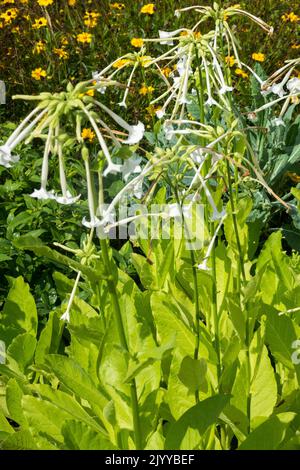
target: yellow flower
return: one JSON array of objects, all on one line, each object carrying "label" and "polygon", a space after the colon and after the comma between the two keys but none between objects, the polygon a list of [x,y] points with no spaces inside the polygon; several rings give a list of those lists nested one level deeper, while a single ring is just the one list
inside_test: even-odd
[{"label": "yellow flower", "polygon": [[172,71],[173,70],[169,67],[167,66],[163,68],[162,71],[163,75],[167,78],[169,77]]},{"label": "yellow flower", "polygon": [[156,112],[162,109],[160,106],[156,107],[153,105],[148,105],[150,106],[146,107],[146,110],[150,116],[155,116]]},{"label": "yellow flower", "polygon": [[85,32],[84,32],[77,35],[77,41],[81,43],[91,43],[92,39],[92,34]]},{"label": "yellow flower", "polygon": [[17,17],[18,13],[18,9],[16,8],[10,8],[0,15],[1,19],[2,17],[6,23],[11,23],[11,21]]},{"label": "yellow flower", "polygon": [[290,47],[293,49],[299,49],[300,48],[300,44],[294,44]]},{"label": "yellow flower", "polygon": [[132,63],[132,61],[128,59],[120,59],[115,62],[114,61],[113,67],[119,69],[131,63]]},{"label": "yellow flower", "polygon": [[155,10],[155,4],[152,3],[144,5],[141,9],[140,12],[141,13],[146,14],[150,14],[150,15],[154,14]]},{"label": "yellow flower", "polygon": [[180,31],[180,36],[182,36],[183,37],[188,35],[189,33],[186,31],[182,31],[181,33]]},{"label": "yellow flower", "polygon": [[95,134],[92,130],[91,128],[84,128],[81,133],[81,137],[85,140],[89,140],[90,143],[92,143],[95,138]]},{"label": "yellow flower", "polygon": [[95,90],[93,89],[89,89],[91,90],[88,90],[85,94],[89,96],[93,97],[95,93]]},{"label": "yellow flower", "polygon": [[288,22],[289,21],[293,23],[294,22],[298,22],[300,19],[300,17],[293,12],[289,13],[287,13],[281,16],[281,18],[284,22]]},{"label": "yellow flower", "polygon": [[138,59],[140,63],[140,64],[142,67],[146,67],[151,63],[152,59],[152,57],[150,56],[142,56]]},{"label": "yellow flower", "polygon": [[259,62],[264,62],[265,60],[265,54],[261,53],[253,53],[252,55],[252,59]]},{"label": "yellow flower", "polygon": [[68,0],[68,5],[70,6],[74,6],[76,4],[76,0]]},{"label": "yellow flower", "polygon": [[235,74],[242,77],[243,78],[248,78],[249,75],[246,72],[239,68],[236,68],[235,70]]},{"label": "yellow flower", "polygon": [[68,37],[64,37],[62,38],[61,39],[61,45],[63,45],[64,46],[69,44],[69,42],[67,38]]},{"label": "yellow flower", "polygon": [[125,5],[123,3],[119,3],[115,2],[115,3],[110,4],[110,8],[113,9],[121,10],[125,8]]},{"label": "yellow flower", "polygon": [[148,94],[151,94],[154,90],[155,89],[151,86],[146,86],[144,83],[143,86],[140,88],[139,93],[140,94],[144,96]]},{"label": "yellow flower", "polygon": [[37,0],[37,3],[41,6],[47,7],[48,6],[52,4],[53,4],[53,0]]},{"label": "yellow flower", "polygon": [[47,75],[46,71],[41,68],[35,68],[31,73],[32,78],[33,78],[38,81],[42,79],[40,78],[45,78]]},{"label": "yellow flower", "polygon": [[137,48],[139,48],[143,46],[144,42],[142,38],[135,38],[131,39],[131,45]]},{"label": "yellow flower", "polygon": [[41,17],[37,19],[35,19],[35,23],[32,26],[33,29],[40,29],[42,27],[47,26],[48,22],[46,18],[45,17]]},{"label": "yellow flower", "polygon": [[57,56],[61,59],[67,60],[69,56],[68,52],[63,48],[54,48],[53,51]]},{"label": "yellow flower", "polygon": [[34,53],[39,54],[43,51],[45,50],[45,42],[44,42],[40,40],[36,42],[34,47],[32,51]]},{"label": "yellow flower", "polygon": [[15,3],[15,0],[2,0],[1,4],[2,2],[2,5],[8,4],[12,4]]},{"label": "yellow flower", "polygon": [[230,66],[228,67],[233,67],[233,65],[234,65],[236,61],[234,56],[226,56],[225,59],[226,64]]},{"label": "yellow flower", "polygon": [[84,16],[84,23],[87,27],[92,28],[96,27],[98,23],[98,18],[100,15],[100,13],[94,12],[89,12],[87,10]]}]

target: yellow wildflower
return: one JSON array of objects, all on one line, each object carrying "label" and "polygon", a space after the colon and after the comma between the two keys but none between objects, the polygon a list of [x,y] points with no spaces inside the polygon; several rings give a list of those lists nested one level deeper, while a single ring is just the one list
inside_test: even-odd
[{"label": "yellow wildflower", "polygon": [[11,23],[11,21],[17,17],[18,13],[18,9],[16,8],[10,8],[0,15],[0,18],[3,18],[6,23]]},{"label": "yellow wildflower", "polygon": [[226,56],[225,59],[226,64],[230,66],[228,67],[233,67],[233,65],[234,65],[236,61],[234,56]]},{"label": "yellow wildflower", "polygon": [[151,86],[146,86],[144,83],[143,86],[140,88],[139,93],[140,94],[144,96],[148,94],[151,94],[154,90],[155,89]]},{"label": "yellow wildflower", "polygon": [[53,51],[57,56],[61,59],[67,60],[69,56],[68,52],[63,48],[54,48]]},{"label": "yellow wildflower", "polygon": [[41,80],[41,78],[45,78],[47,75],[46,71],[41,68],[37,68],[33,70],[32,69],[31,76],[36,80]]},{"label": "yellow wildflower", "polygon": [[142,38],[135,38],[131,39],[131,45],[137,48],[141,48],[143,46],[144,42]]},{"label": "yellow wildflower", "polygon": [[86,11],[85,15],[84,16],[84,23],[87,27],[92,28],[96,27],[98,23],[98,18],[100,15],[100,13],[94,12],[93,11],[91,12]]},{"label": "yellow wildflower", "polygon": [[41,52],[45,50],[45,42],[40,40],[36,42],[34,47],[32,51],[35,55],[36,52],[36,54],[40,54]]},{"label": "yellow wildflower", "polygon": [[68,0],[68,4],[69,6],[73,6],[76,5],[76,0]]},{"label": "yellow wildflower", "polygon": [[281,16],[281,19],[285,22],[289,22],[289,21],[293,23],[294,22],[298,22],[300,19],[300,17],[293,12],[289,13],[287,13]]},{"label": "yellow wildflower", "polygon": [[47,7],[48,6],[52,4],[53,4],[53,0],[37,0],[37,3],[41,6]]},{"label": "yellow wildflower", "polygon": [[89,140],[90,143],[92,143],[95,138],[95,134],[91,128],[84,128],[81,133],[81,137],[85,140]]},{"label": "yellow wildflower", "polygon": [[81,43],[91,43],[92,39],[92,34],[85,32],[84,32],[77,35],[77,41]]},{"label": "yellow wildflower", "polygon": [[261,53],[253,53],[252,55],[252,59],[259,62],[264,62],[265,60],[265,54]]},{"label": "yellow wildflower", "polygon": [[155,10],[155,4],[152,3],[144,5],[140,10],[140,13],[146,14],[150,14],[150,15],[154,14]]},{"label": "yellow wildflower", "polygon": [[248,78],[249,75],[246,72],[239,68],[236,68],[235,70],[235,74],[242,77],[243,78]]},{"label": "yellow wildflower", "polygon": [[125,8],[125,5],[123,3],[119,3],[115,2],[115,3],[110,4],[110,8],[113,9],[121,10]]},{"label": "yellow wildflower", "polygon": [[146,110],[150,116],[155,116],[156,112],[162,109],[160,106],[155,107],[154,105],[148,105],[150,106],[146,107]]},{"label": "yellow wildflower", "polygon": [[163,75],[167,78],[169,77],[172,71],[173,70],[169,67],[167,66],[163,68],[162,71]]},{"label": "yellow wildflower", "polygon": [[294,44],[290,47],[293,49],[299,49],[300,48],[300,44]]},{"label": "yellow wildflower", "polygon": [[34,24],[32,26],[33,29],[40,29],[42,27],[47,26],[48,22],[46,18],[45,17],[41,17],[37,19],[36,18]]},{"label": "yellow wildflower", "polygon": [[119,69],[131,63],[131,62],[133,62],[128,59],[118,59],[117,61],[113,63],[113,67]]}]

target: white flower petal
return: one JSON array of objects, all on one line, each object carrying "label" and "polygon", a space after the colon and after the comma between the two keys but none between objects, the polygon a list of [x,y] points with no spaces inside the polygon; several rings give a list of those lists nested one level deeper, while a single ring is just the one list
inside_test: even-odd
[{"label": "white flower petal", "polygon": [[117,164],[115,164],[111,162],[110,161],[107,167],[103,173],[104,178],[105,177],[109,174],[116,174],[120,172],[122,172],[123,165]]},{"label": "white flower petal", "polygon": [[127,140],[124,141],[125,144],[132,145],[136,144],[143,138],[145,130],[145,127],[143,123],[142,122],[138,122],[138,124],[133,126],[130,126],[129,135],[127,139]]},{"label": "white flower petal", "polygon": [[88,228],[93,228],[98,227],[104,224],[103,223],[102,221],[101,221],[96,217],[93,218],[93,220],[89,221],[88,222],[85,216],[82,220],[82,225],[83,225]]},{"label": "white flower petal", "polygon": [[59,318],[63,321],[65,321],[69,323],[70,321],[70,313],[68,310]]},{"label": "white flower petal", "polygon": [[56,198],[56,195],[55,195],[53,190],[49,191],[48,191],[44,188],[41,187],[40,189],[35,189],[30,195],[30,197],[36,198],[41,200],[54,199]]}]

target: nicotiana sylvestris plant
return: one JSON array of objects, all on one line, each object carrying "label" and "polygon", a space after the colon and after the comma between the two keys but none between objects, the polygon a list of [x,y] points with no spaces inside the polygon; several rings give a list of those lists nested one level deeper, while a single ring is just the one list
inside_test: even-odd
[{"label": "nicotiana sylvestris plant", "polygon": [[[54,200],[61,204],[80,204],[82,196],[70,194],[66,173],[65,151],[73,140],[86,176],[88,216],[81,222],[90,231],[78,249],[56,243],[56,247],[70,254],[66,255],[43,244],[38,238],[22,236],[15,241],[16,246],[72,268],[76,273],[75,283],[56,271],[54,278],[63,304],[50,314],[46,326],[38,337],[36,307],[28,287],[21,277],[11,281],[11,289],[1,316],[0,340],[7,342],[6,363],[0,365],[0,385],[5,391],[5,410],[0,403],[0,439],[2,448],[73,449],[271,449],[300,447],[299,438],[294,430],[299,430],[299,368],[293,359],[300,331],[295,300],[299,294],[300,263],[296,255],[290,259],[282,250],[280,233],[272,233],[256,261],[254,257],[260,231],[246,223],[252,207],[252,199],[239,196],[240,168],[249,171],[249,176],[289,208],[267,185],[234,106],[234,83],[225,57],[234,54],[237,65],[250,69],[239,60],[237,40],[229,22],[237,15],[247,16],[270,34],[273,29],[236,5],[223,10],[216,2],[212,7],[193,6],[179,10],[176,15],[195,9],[200,19],[192,29],[181,28],[173,32],[160,31],[160,38],[143,41],[171,47],[168,51],[153,59],[143,47],[138,53],[124,55],[86,82],[68,86],[66,92],[23,98],[39,102],[0,149],[0,164],[8,168],[20,158],[13,153],[19,144],[37,137],[45,141],[40,186],[31,197]],[[161,124],[155,147],[142,156],[134,155],[121,164],[114,156],[114,149],[124,145],[133,146],[135,153],[144,134],[144,124],[130,125],[120,115],[130,96],[134,74],[139,66],[157,69],[168,89],[151,104],[163,103],[157,114]],[[158,229],[159,237],[138,237],[125,243],[118,253],[110,247],[107,235],[113,229],[153,217],[163,221],[174,219],[167,239],[161,225]],[[298,93],[298,82],[290,77],[295,63],[290,63],[265,82],[252,70],[263,91],[279,93],[280,99],[289,99]],[[125,68],[131,71],[117,113],[103,102],[103,93],[112,89],[123,90],[115,77]],[[125,195],[131,201],[139,200],[156,203],[156,210],[116,216],[116,209],[122,207]],[[110,174],[121,175],[124,185],[110,202],[105,199],[105,185]],[[61,195],[49,187],[49,158],[57,158]],[[91,126],[97,138],[97,153],[82,138],[82,128]],[[192,233],[192,221],[196,204],[202,204],[201,233]],[[202,22],[214,19],[215,29],[202,36],[198,30]],[[122,268],[129,260],[135,269],[138,284]],[[175,65],[172,75],[166,78],[160,64]],[[65,348],[62,339],[64,326],[68,329],[70,340]],[[177,239],[175,234],[177,218],[185,229]],[[17,434],[5,418],[11,418],[19,427]],[[191,234],[202,241],[200,245],[190,244]],[[16,304],[23,315],[13,315]]]}]

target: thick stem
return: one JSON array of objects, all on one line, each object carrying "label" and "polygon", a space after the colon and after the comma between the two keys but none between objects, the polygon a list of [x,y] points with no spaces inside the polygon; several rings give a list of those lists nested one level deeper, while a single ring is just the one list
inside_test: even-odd
[{"label": "thick stem", "polygon": [[[212,289],[212,305],[213,315],[214,331],[214,335],[215,351],[216,349],[218,363],[217,364],[218,380],[220,380],[221,372],[221,355],[219,337],[219,320],[218,316],[217,293],[217,282],[216,267],[216,263],[215,244],[213,244],[211,259],[212,259],[212,276],[213,280]],[[211,226],[211,236],[214,237],[214,224],[212,221]]]},{"label": "thick stem", "polygon": [[[111,297],[112,307],[114,312],[121,346],[125,351],[129,353],[129,348],[127,340],[123,323],[121,311],[119,303],[117,291],[114,283],[112,279],[109,279],[107,282],[109,292]],[[130,383],[131,404],[132,408],[133,418],[133,422],[136,450],[142,450],[142,438],[140,421],[138,404],[138,400],[136,382],[133,378]],[[103,238],[104,239],[100,239],[100,243],[103,260],[107,273],[111,273],[111,262],[109,257],[108,250],[107,240]]]}]

